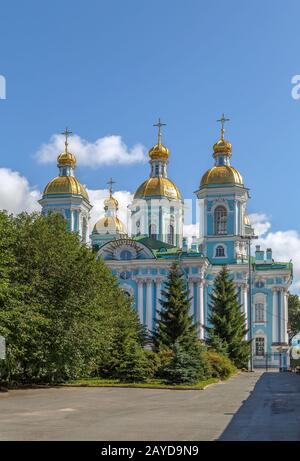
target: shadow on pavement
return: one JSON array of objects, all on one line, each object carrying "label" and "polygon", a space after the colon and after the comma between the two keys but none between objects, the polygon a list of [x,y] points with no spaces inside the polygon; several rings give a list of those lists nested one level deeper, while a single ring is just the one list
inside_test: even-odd
[{"label": "shadow on pavement", "polygon": [[271,372],[269,371],[262,374],[247,399],[236,413],[218,440],[223,441],[265,441],[300,440],[300,375],[295,373],[285,372]]}]

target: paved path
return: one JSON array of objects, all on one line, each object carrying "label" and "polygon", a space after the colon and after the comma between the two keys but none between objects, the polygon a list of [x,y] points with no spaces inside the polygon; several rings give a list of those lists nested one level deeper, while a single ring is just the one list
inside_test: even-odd
[{"label": "paved path", "polygon": [[[300,439],[300,375],[285,373],[267,373],[256,372],[241,374],[223,383],[213,385],[203,391],[185,391],[103,388],[60,388],[10,391],[9,393],[0,393],[0,440],[179,440],[217,440],[223,432],[223,439],[249,439],[262,438],[270,440],[289,439]],[[244,406],[242,402],[248,399]]]}]

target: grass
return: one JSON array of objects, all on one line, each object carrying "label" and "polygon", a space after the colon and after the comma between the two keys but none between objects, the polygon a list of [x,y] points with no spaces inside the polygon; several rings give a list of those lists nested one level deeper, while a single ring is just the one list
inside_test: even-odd
[{"label": "grass", "polygon": [[216,383],[220,381],[218,378],[211,378],[204,380],[192,385],[183,384],[179,385],[172,385],[164,383],[162,380],[154,379],[153,380],[141,383],[125,383],[115,379],[88,378],[76,379],[78,380],[69,381],[65,386],[91,387],[111,387],[134,388],[139,388],[162,389],[172,389],[195,390],[202,390],[208,385]]}]

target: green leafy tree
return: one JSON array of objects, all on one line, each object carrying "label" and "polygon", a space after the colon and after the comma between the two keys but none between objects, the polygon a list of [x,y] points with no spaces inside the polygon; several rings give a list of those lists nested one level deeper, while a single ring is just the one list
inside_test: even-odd
[{"label": "green leafy tree", "polygon": [[47,216],[22,214],[15,218],[10,217],[2,213],[0,217],[0,272],[3,276],[0,286],[0,333],[6,337],[8,346],[7,379],[16,382],[61,382],[67,379],[99,373],[105,368],[112,346],[121,329],[128,330],[140,346],[142,342],[143,332],[132,308],[132,304],[120,288],[116,279],[102,261],[96,259],[92,251],[82,243],[77,235],[66,230],[66,224],[62,217],[56,214]]},{"label": "green leafy tree", "polygon": [[300,332],[300,300],[298,295],[289,293],[288,300],[288,314],[289,334],[291,340],[296,334]]},{"label": "green leafy tree", "polygon": [[226,266],[223,267],[215,279],[213,294],[211,296],[209,322],[210,326],[206,328],[208,335],[208,342],[210,346],[219,352],[227,354],[234,364],[239,368],[243,368],[247,366],[250,352],[250,342],[244,339],[247,332],[245,316],[241,310],[235,285],[230,275]]}]

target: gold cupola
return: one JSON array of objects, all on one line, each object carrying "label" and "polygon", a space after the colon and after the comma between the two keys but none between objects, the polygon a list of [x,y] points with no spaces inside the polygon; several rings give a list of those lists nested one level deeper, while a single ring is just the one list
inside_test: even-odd
[{"label": "gold cupola", "polygon": [[109,187],[109,196],[104,202],[104,207],[105,215],[98,220],[94,226],[93,230],[92,235],[100,234],[101,235],[107,234],[112,235],[120,235],[127,236],[126,228],[122,221],[118,218],[118,202],[113,196],[112,186],[114,182],[112,178],[108,181]]},{"label": "gold cupola", "polygon": [[161,127],[166,126],[166,124],[161,122],[160,117],[157,123],[152,126],[158,127],[158,137],[157,142],[149,151],[150,162],[151,168],[150,177],[139,186],[134,195],[134,199],[145,199],[153,197],[165,197],[169,199],[182,200],[181,194],[177,186],[167,176],[167,165],[170,154],[170,152],[168,148],[161,143]]},{"label": "gold cupola", "polygon": [[214,166],[205,172],[201,179],[200,186],[202,188],[207,186],[220,185],[238,185],[243,186],[243,180],[242,176],[237,169],[230,165],[230,159],[232,155],[232,144],[224,138],[225,129],[224,128],[224,123],[230,120],[225,118],[223,113],[221,119],[217,121],[221,123],[221,136],[219,140],[213,145],[213,156],[215,160],[215,166]]},{"label": "gold cupola", "polygon": [[87,192],[85,188],[78,180],[75,176],[74,172],[76,165],[76,159],[75,155],[68,150],[68,136],[72,133],[66,128],[65,132],[61,133],[66,136],[65,143],[65,149],[57,158],[57,165],[59,169],[59,176],[56,177],[49,182],[44,189],[43,196],[56,195],[63,195],[67,194],[76,195],[80,195],[89,202],[89,198]]}]

